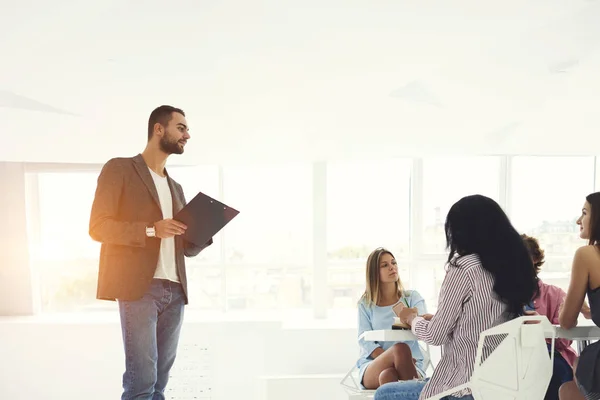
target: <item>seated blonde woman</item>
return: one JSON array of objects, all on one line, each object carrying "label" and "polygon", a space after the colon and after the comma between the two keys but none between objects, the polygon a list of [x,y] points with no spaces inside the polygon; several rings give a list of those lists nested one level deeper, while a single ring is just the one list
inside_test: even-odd
[{"label": "seated blonde woman", "polygon": [[[395,319],[402,308],[414,308],[420,316],[426,313],[425,301],[417,291],[408,291],[403,289],[396,261],[392,253],[384,248],[378,248],[373,251],[368,258],[366,266],[366,289],[358,304],[358,337],[365,331],[385,329],[391,329]],[[359,338],[359,344],[361,352],[357,365],[359,369],[359,381],[363,388],[370,389],[376,389],[385,383],[424,378],[423,356],[417,341],[409,341],[404,343],[388,342],[370,342]]]}]

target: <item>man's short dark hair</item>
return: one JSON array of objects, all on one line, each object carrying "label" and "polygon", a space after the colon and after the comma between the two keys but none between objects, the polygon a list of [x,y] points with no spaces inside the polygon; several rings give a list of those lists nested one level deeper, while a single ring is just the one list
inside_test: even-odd
[{"label": "man's short dark hair", "polygon": [[183,110],[167,105],[162,105],[153,110],[149,117],[148,126],[148,141],[152,139],[155,124],[160,123],[164,127],[166,127],[171,119],[173,113],[179,113],[185,117],[185,114]]}]

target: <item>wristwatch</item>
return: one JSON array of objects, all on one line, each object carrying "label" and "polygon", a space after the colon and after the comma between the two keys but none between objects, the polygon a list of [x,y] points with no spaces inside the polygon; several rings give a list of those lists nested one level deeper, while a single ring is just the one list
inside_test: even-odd
[{"label": "wristwatch", "polygon": [[147,226],[146,229],[146,236],[149,237],[155,237],[155,227],[153,226]]}]

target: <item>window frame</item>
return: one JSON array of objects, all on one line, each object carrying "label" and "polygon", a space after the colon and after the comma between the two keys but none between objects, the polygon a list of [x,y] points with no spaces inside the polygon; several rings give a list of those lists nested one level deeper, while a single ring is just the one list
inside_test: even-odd
[{"label": "window frame", "polygon": [[[313,230],[312,235],[313,258],[312,273],[312,316],[317,319],[325,319],[332,311],[328,300],[329,286],[324,276],[328,276],[329,266],[340,265],[339,261],[331,262],[327,259],[327,161],[317,161],[312,163],[312,184],[313,188],[312,205]],[[426,263],[440,263],[441,270],[445,261],[445,254],[428,254],[423,252],[423,185],[424,181],[423,158],[413,156],[410,179],[409,240],[409,251],[407,257],[403,257],[398,261],[408,264],[409,276],[407,285],[411,287],[419,265]],[[499,172],[499,204],[510,217],[512,208],[511,199],[513,159],[513,155],[493,155],[500,158]],[[25,174],[35,174],[53,172],[100,172],[102,165],[96,164],[43,164],[25,163]],[[220,311],[224,313],[228,312],[227,300],[227,265],[225,254],[227,235],[224,231],[219,241],[221,256],[217,264],[221,273],[220,304]],[[27,201],[35,206],[28,209],[35,219],[36,207],[39,214],[40,190],[32,190],[33,185],[28,186]],[[600,166],[598,156],[594,156],[594,178],[593,187],[595,191],[600,190]],[[224,182],[223,165],[218,165],[219,177],[219,194],[223,199],[224,191]],[[32,237],[28,241],[39,239],[39,222],[30,225]],[[41,294],[41,284],[32,277],[34,290]],[[539,157],[565,157],[562,155],[539,155]],[[347,265],[357,265],[356,261],[348,261]],[[265,269],[274,266],[264,264]],[[570,255],[560,255],[560,259]],[[534,156],[525,154],[518,156]],[[435,305],[429,304],[430,309]]]}]

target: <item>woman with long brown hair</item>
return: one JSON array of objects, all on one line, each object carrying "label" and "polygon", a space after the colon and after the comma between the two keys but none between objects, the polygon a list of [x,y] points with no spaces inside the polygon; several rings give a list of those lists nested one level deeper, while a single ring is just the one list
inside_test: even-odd
[{"label": "woman with long brown hair", "polygon": [[[600,326],[600,192],[596,192],[587,196],[582,209],[582,213],[577,222],[580,228],[579,237],[587,240],[588,244],[579,248],[575,253],[573,261],[570,282],[565,301],[561,309],[559,320],[561,327],[570,329],[576,326],[578,317],[587,296],[589,303],[590,312],[589,316],[597,326]],[[600,341],[584,348],[575,366],[575,380],[562,385],[559,394],[561,400],[600,400]]]}]

